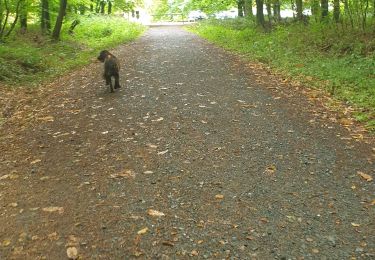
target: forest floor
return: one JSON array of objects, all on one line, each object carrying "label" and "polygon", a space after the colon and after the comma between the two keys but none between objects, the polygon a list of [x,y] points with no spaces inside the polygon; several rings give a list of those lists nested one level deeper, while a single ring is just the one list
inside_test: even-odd
[{"label": "forest floor", "polygon": [[152,27],[135,42],[115,48],[112,52],[122,61],[121,88],[110,94],[101,77],[103,65],[95,62],[37,89],[19,88],[12,90],[2,88],[2,110],[4,118],[0,131],[0,259],[159,259],[183,259],[193,257],[200,259],[371,259],[375,256],[374,193],[375,160],[374,139],[342,113],[331,112],[325,106],[320,93],[291,84],[257,65],[248,63],[178,27]]}]

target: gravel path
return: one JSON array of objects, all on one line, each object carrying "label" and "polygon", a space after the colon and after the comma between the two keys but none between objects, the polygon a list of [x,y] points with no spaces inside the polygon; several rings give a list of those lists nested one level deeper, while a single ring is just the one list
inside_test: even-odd
[{"label": "gravel path", "polygon": [[101,77],[102,64],[95,63],[61,78],[34,95],[39,97],[37,104],[26,104],[1,128],[0,151],[0,259],[67,259],[68,255],[73,259],[186,259],[192,257],[199,259],[348,259],[373,259],[375,253],[374,224],[374,182],[369,179],[375,175],[373,141],[357,141],[358,137],[332,121],[300,92],[288,87],[255,67],[187,32],[178,27],[153,27],[136,42],[118,48],[112,51],[122,61],[121,89],[110,94]]}]

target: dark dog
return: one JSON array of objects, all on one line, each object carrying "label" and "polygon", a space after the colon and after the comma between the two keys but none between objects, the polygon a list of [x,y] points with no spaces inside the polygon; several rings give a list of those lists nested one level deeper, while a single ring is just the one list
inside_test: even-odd
[{"label": "dark dog", "polygon": [[[112,54],[106,50],[103,50],[98,57],[98,60],[104,63],[104,72],[103,76],[106,81],[106,85],[110,85],[110,91],[113,92],[115,91],[113,90],[121,87],[119,83],[119,74],[120,66],[117,58]],[[113,77],[115,78],[115,83],[113,88],[111,77],[112,78]]]}]

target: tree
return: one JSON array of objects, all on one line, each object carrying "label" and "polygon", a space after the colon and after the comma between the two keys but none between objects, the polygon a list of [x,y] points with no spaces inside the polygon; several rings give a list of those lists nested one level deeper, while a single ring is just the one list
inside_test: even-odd
[{"label": "tree", "polygon": [[334,11],[333,12],[334,21],[337,23],[339,22],[340,18],[340,0],[333,0]]},{"label": "tree", "polygon": [[42,0],[41,3],[41,27],[42,33],[50,33],[51,27],[50,15],[49,8],[49,4],[48,0]]},{"label": "tree", "polygon": [[262,0],[256,0],[256,7],[257,11],[256,16],[257,24],[263,27],[265,26],[265,21],[264,17],[263,8],[264,1]]},{"label": "tree", "polygon": [[302,0],[296,0],[296,6],[297,20],[302,21],[303,19],[303,4]]},{"label": "tree", "polygon": [[252,8],[253,4],[253,0],[244,0],[244,13],[245,17],[250,17],[252,18],[254,16]]},{"label": "tree", "polygon": [[328,6],[329,6],[328,1],[329,0],[321,0],[321,16],[322,20],[326,20],[326,19],[328,16],[329,11]]},{"label": "tree", "polygon": [[243,17],[244,15],[244,0],[237,0],[238,13],[238,17]]},{"label": "tree", "polygon": [[281,7],[280,0],[274,0],[273,7],[273,12],[274,12],[273,14],[275,21],[280,21],[281,19]]},{"label": "tree", "polygon": [[20,25],[21,31],[22,33],[26,32],[27,28],[27,24],[28,8],[28,4],[26,0],[21,0],[20,3]]},{"label": "tree", "polygon": [[60,37],[61,28],[62,28],[63,19],[66,13],[67,1],[68,0],[60,0],[60,5],[57,19],[56,20],[55,26],[52,34],[52,38],[57,41]]},{"label": "tree", "polygon": [[[8,0],[4,0],[4,7],[1,6],[3,5],[0,5],[0,40],[1,42],[4,38],[8,37],[15,27],[17,23],[19,16],[21,1],[23,0],[18,0],[15,5],[15,2],[9,3]],[[8,20],[10,16],[11,16],[15,17],[12,23],[8,24]],[[1,2],[0,0],[0,4],[1,4],[3,4]]]}]

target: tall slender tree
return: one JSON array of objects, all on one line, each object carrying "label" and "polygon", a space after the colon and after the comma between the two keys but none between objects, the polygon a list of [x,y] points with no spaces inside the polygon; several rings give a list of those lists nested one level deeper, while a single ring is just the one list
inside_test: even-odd
[{"label": "tall slender tree", "polygon": [[264,1],[262,0],[256,0],[256,8],[257,10],[256,17],[258,25],[262,26],[263,27],[265,26],[265,22],[263,9]]},{"label": "tall slender tree", "polygon": [[244,0],[244,13],[245,17],[252,17],[254,16],[252,8],[253,2],[253,0]]},{"label": "tall slender tree", "polygon": [[55,25],[52,35],[52,38],[57,41],[60,37],[61,28],[62,28],[63,19],[66,13],[67,1],[68,0],[60,0],[60,5],[58,14]]},{"label": "tall slender tree", "polygon": [[322,20],[326,20],[328,16],[329,12],[329,5],[328,0],[321,0],[321,16]]},{"label": "tall slender tree", "polygon": [[27,24],[28,8],[28,4],[26,0],[21,0],[20,3],[20,24],[21,32],[24,33],[26,32],[27,28]]},{"label": "tall slender tree", "polygon": [[49,4],[48,0],[42,0],[41,3],[41,27],[42,33],[50,33],[51,28],[50,13],[49,8]]},{"label": "tall slender tree", "polygon": [[333,14],[334,20],[337,24],[340,20],[340,0],[333,0],[333,9],[334,7]]}]

